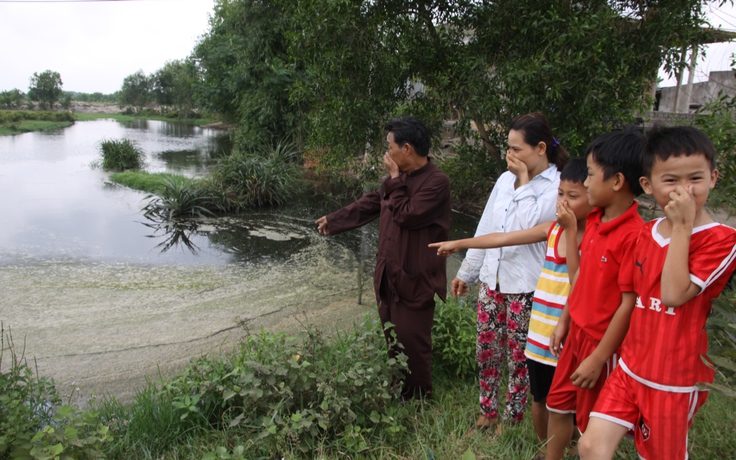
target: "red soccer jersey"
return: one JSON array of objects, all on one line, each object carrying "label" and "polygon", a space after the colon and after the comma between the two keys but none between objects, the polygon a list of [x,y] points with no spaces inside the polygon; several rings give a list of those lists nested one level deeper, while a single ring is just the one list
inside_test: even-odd
[{"label": "red soccer jersey", "polygon": [[[695,228],[691,237],[689,252],[690,281],[701,287],[701,292],[682,306],[674,308],[668,307],[661,302],[661,275],[670,242],[658,233],[658,227],[664,217],[645,224],[640,234],[630,263],[635,267],[633,274],[633,284],[638,297],[636,307],[633,311],[629,330],[622,347],[623,368],[636,379],[643,383],[656,388],[661,387],[692,387],[697,382],[713,382],[715,371],[700,359],[708,352],[708,338],[705,326],[712,302],[722,291],[736,267],[736,230],[716,222]],[[678,391],[674,388],[660,388],[665,390]]]},{"label": "red soccer jersey", "polygon": [[637,212],[638,204],[634,203],[624,214],[606,223],[601,222],[603,208],[596,208],[587,217],[586,227],[581,246],[581,255],[579,275],[574,288],[568,300],[568,310],[572,320],[587,334],[597,341],[601,340],[621,302],[621,292],[632,292],[631,273],[623,273],[627,270],[631,271],[634,267],[622,266],[625,255],[632,250],[637,236],[644,222]]}]

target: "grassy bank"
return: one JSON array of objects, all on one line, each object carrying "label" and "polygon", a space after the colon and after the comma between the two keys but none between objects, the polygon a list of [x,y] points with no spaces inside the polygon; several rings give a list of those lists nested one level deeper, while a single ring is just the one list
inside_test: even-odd
[{"label": "grassy bank", "polygon": [[201,126],[217,122],[218,120],[210,118],[203,118],[185,119],[173,118],[157,115],[151,115],[147,114],[141,115],[129,115],[121,113],[96,113],[80,112],[74,114],[77,121],[86,121],[102,119],[111,119],[122,122],[127,122],[144,119],[147,120],[155,120],[179,123],[192,124],[192,125]]},{"label": "grassy bank", "polygon": [[178,183],[186,183],[192,180],[183,176],[169,173],[151,173],[144,171],[124,171],[126,172],[114,173],[109,177],[112,181],[133,189],[153,194],[161,195],[165,190],[167,181]]},{"label": "grassy bank", "polygon": [[9,135],[25,133],[27,132],[42,131],[67,127],[73,125],[73,122],[60,122],[46,121],[24,120],[20,122],[8,124],[0,124],[0,135]]},{"label": "grassy bank", "polygon": [[0,135],[8,135],[66,127],[72,125],[75,120],[72,114],[68,112],[36,111],[0,110]]},{"label": "grassy bank", "polygon": [[0,110],[0,135],[9,135],[67,127],[72,125],[76,121],[87,121],[101,119],[112,119],[122,122],[128,122],[141,119],[150,120],[157,120],[176,123],[183,123],[201,126],[214,123],[219,120],[208,118],[180,119],[151,114],[135,115],[128,115],[120,113],[88,113],[84,112],[76,113],[61,111],[54,112],[50,111]]}]

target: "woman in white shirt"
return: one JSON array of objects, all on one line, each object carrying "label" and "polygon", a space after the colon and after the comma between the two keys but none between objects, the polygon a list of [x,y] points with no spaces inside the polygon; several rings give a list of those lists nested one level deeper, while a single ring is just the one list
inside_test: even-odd
[{"label": "woman in white shirt", "polygon": [[[479,282],[479,290],[476,357],[480,373],[480,404],[481,414],[475,425],[480,429],[491,428],[499,423],[498,397],[504,359],[507,363],[509,374],[506,404],[502,419],[505,424],[523,420],[529,386],[528,372],[524,353],[533,296],[541,271],[545,255],[545,242],[532,244],[491,249],[469,249],[452,285],[452,296],[465,295],[469,284]],[[510,127],[506,158],[508,170],[498,178],[487,203],[474,236],[497,232],[509,232],[530,228],[542,222],[554,220],[560,172],[568,160],[567,152],[553,136],[548,120],[541,113],[531,113],[515,118]]]}]

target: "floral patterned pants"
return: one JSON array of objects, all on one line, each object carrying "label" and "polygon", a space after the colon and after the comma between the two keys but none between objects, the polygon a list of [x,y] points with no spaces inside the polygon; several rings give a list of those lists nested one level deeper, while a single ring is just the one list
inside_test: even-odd
[{"label": "floral patterned pants", "polygon": [[502,375],[502,368],[505,358],[509,373],[506,405],[502,422],[517,422],[523,420],[529,386],[528,372],[524,353],[534,293],[504,294],[492,289],[486,284],[481,282],[479,289],[476,356],[480,374],[480,405],[481,413],[491,419],[498,417],[498,398]]}]

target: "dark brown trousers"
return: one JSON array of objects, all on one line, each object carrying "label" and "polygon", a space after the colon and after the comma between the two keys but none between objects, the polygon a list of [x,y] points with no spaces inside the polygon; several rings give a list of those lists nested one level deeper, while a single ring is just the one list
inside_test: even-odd
[{"label": "dark brown trousers", "polygon": [[[431,334],[435,306],[434,301],[422,309],[407,309],[396,296],[392,296],[387,287],[386,279],[384,278],[378,295],[379,305],[379,316],[382,323],[390,322],[394,325],[397,341],[403,345],[403,349],[397,349],[407,355],[409,372],[405,377],[404,385],[402,391],[402,397],[406,399],[421,396],[430,397],[432,389],[431,362],[432,349]],[[389,348],[389,356],[394,357],[398,351],[393,348]],[[386,333],[387,343],[391,342],[390,329]]]}]

